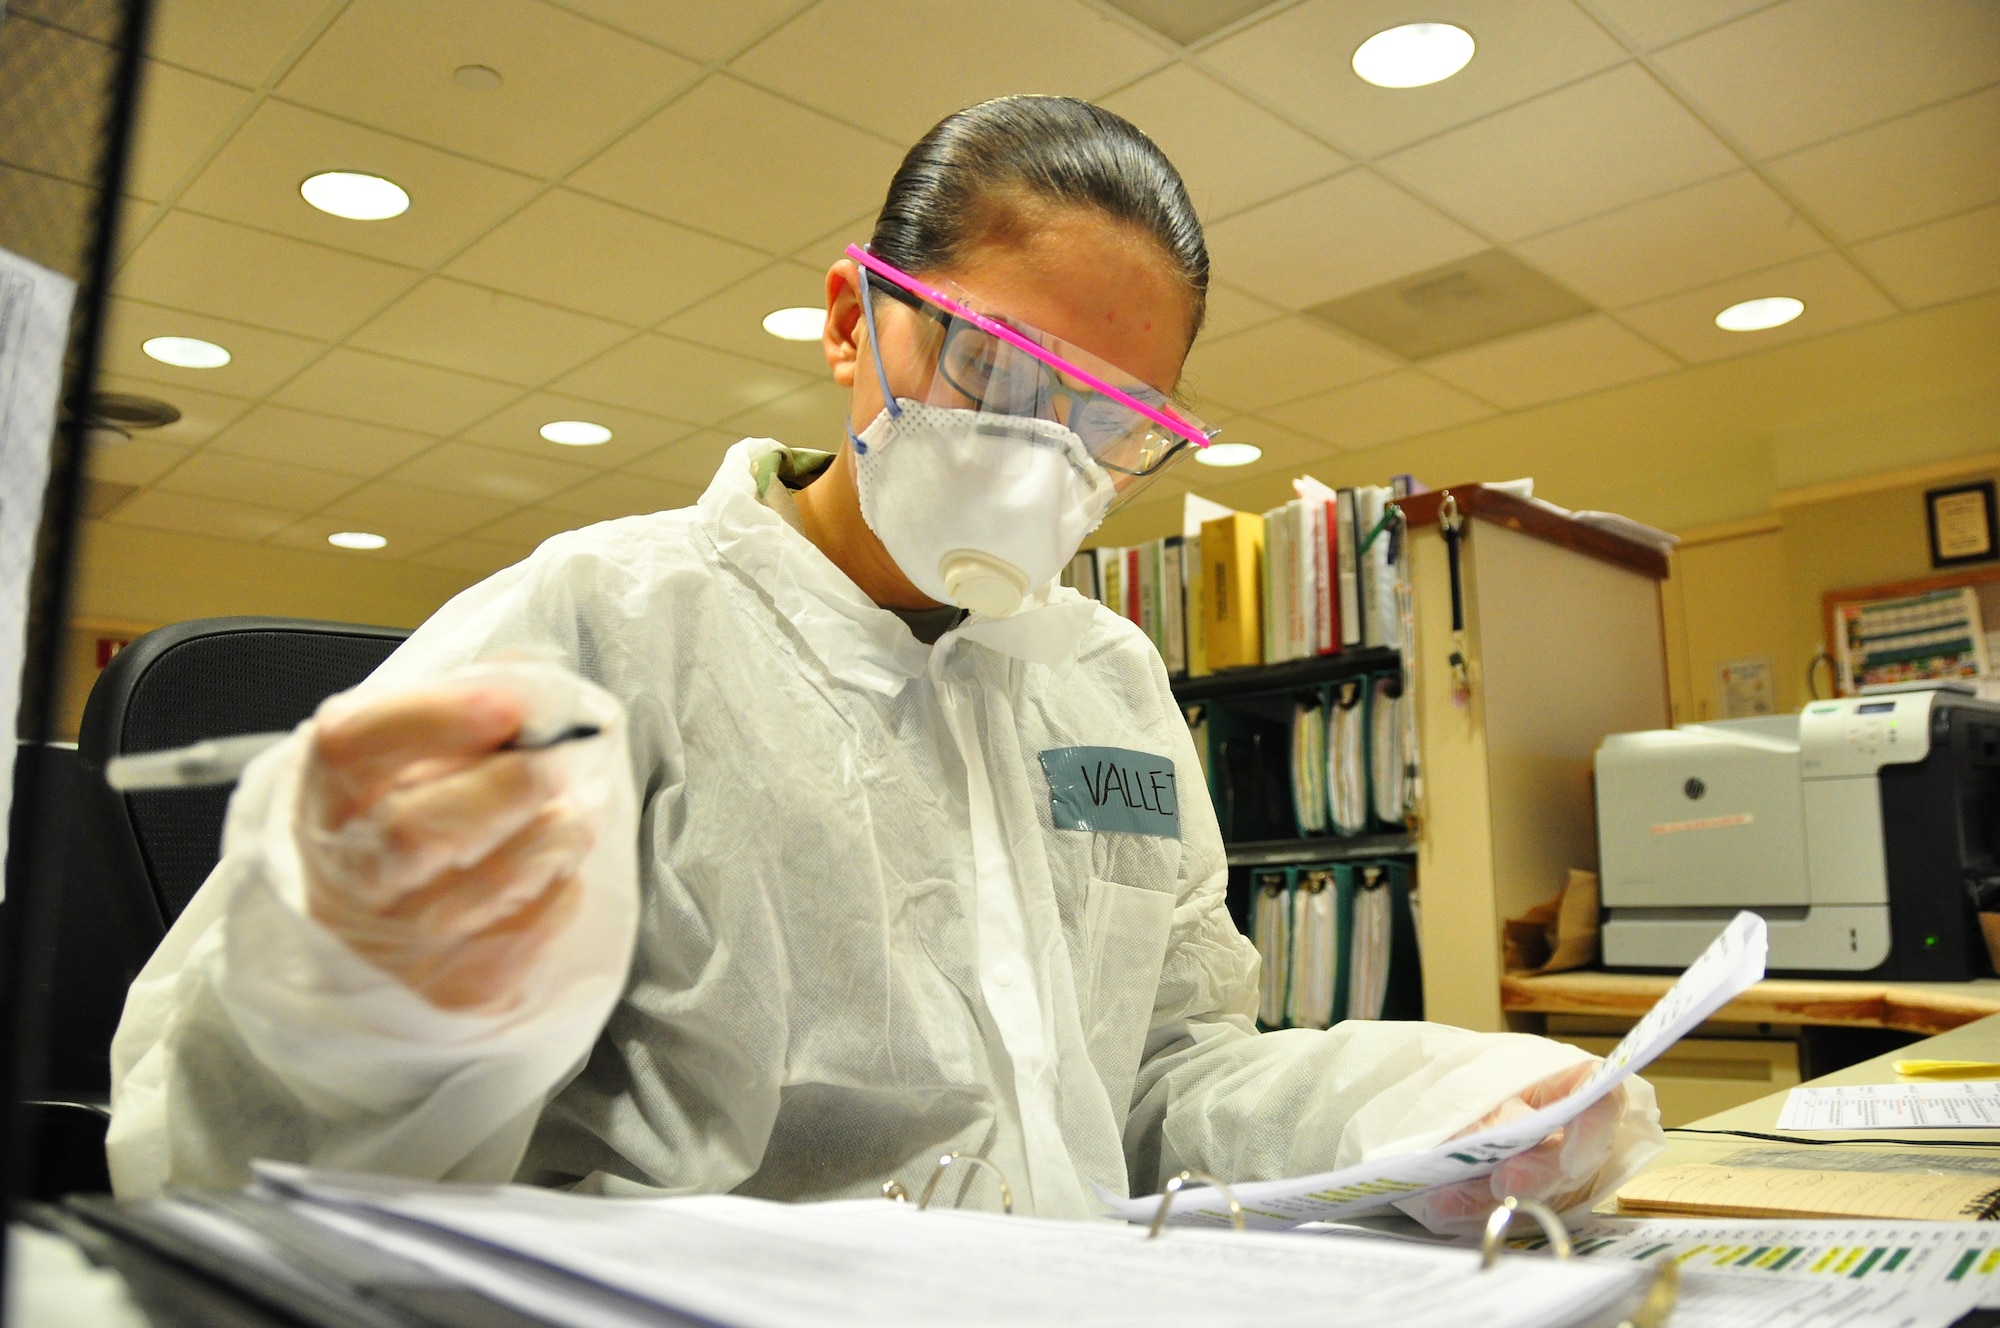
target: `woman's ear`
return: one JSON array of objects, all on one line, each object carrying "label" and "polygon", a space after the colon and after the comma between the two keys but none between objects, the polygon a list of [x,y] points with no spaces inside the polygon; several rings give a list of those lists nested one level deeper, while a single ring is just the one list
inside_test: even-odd
[{"label": "woman's ear", "polygon": [[826,276],[826,297],[827,315],[822,336],[823,348],[836,384],[844,388],[852,388],[858,364],[866,349],[859,284],[862,279],[858,264],[847,258],[832,265]]}]

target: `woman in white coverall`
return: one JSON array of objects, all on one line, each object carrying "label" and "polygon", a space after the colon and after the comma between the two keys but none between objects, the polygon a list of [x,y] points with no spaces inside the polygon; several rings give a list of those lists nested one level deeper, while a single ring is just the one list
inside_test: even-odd
[{"label": "woman in white coverall", "polygon": [[[988,1155],[1027,1212],[1076,1217],[1101,1211],[1092,1188],[1144,1195],[1184,1167],[1235,1179],[1278,1179],[1426,1146],[1562,1095],[1592,1060],[1558,1042],[1417,1023],[1348,1022],[1327,1031],[1255,1032],[1257,956],[1225,911],[1225,855],[1194,751],[1159,658],[1136,626],[1053,582],[1108,505],[1204,437],[1170,395],[1203,315],[1209,264],[1182,180],[1150,140],[1121,118],[1076,100],[1020,96],[953,114],[909,151],[869,241],[828,272],[825,347],[836,383],[852,391],[849,435],[833,456],[751,438],[732,447],[697,505],[568,532],[448,603],[369,679],[250,766],[231,804],[221,862],[132,988],[115,1045],[110,1164],[120,1194],[243,1183],[256,1157],[459,1181],[521,1181],[612,1194],[728,1192],[795,1200],[874,1195],[891,1178],[917,1189],[948,1149]],[[1476,1215],[1506,1191],[1572,1203],[1627,1175],[1660,1136],[1650,1089],[1635,1079],[1556,1138],[1486,1179],[1411,1203],[1434,1225]],[[1076,768],[1116,764],[1151,791],[1106,809]],[[995,1207],[996,1187],[974,1171],[944,1187],[944,1201]],[[513,749],[577,724],[602,734],[538,751]]]}]

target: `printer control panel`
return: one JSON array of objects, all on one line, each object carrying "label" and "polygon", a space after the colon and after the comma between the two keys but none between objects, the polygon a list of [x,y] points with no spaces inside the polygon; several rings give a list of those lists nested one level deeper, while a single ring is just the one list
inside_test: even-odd
[{"label": "printer control panel", "polygon": [[1808,703],[1801,714],[1799,732],[1802,776],[1808,780],[1872,775],[1884,765],[1922,762],[1930,750],[1930,716],[1936,690],[1879,695],[1863,695]]}]

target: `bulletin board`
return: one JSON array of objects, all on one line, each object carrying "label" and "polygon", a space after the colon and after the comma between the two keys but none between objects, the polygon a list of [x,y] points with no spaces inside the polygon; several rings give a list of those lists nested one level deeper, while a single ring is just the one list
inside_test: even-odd
[{"label": "bulletin board", "polygon": [[1993,676],[2000,663],[2000,567],[1990,566],[1898,582],[1826,592],[1823,598],[1825,651],[1834,664],[1837,695],[1853,695],[1864,685],[1934,679],[1972,680]]}]

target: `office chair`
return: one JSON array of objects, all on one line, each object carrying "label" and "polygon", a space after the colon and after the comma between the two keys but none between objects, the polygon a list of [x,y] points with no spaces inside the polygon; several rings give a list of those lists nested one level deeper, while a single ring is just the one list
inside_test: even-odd
[{"label": "office chair", "polygon": [[110,756],[182,746],[206,738],[290,728],[313,713],[323,699],[362,681],[408,636],[407,630],[282,618],[230,617],[183,622],[141,636],[111,660],[87,699],[77,749],[22,747],[16,770],[43,779],[48,820],[35,868],[40,886],[60,891],[52,955],[37,986],[47,1018],[48,1053],[40,1081],[26,1085],[36,1111],[39,1147],[29,1189],[37,1199],[109,1188],[102,1149],[109,1096],[109,1046],[129,983],[218,861],[229,787],[119,794],[102,777]]},{"label": "office chair", "polygon": [[409,635],[404,629],[261,617],[232,617],[186,621],[145,634],[115,656],[100,677],[86,704],[79,737],[79,763],[88,785],[87,813],[94,818],[111,871],[125,881],[144,883],[163,929],[173,923],[216,864],[230,787],[119,794],[103,781],[104,766],[112,756],[171,748],[210,738],[290,728],[311,715],[322,700],[361,682]]}]

